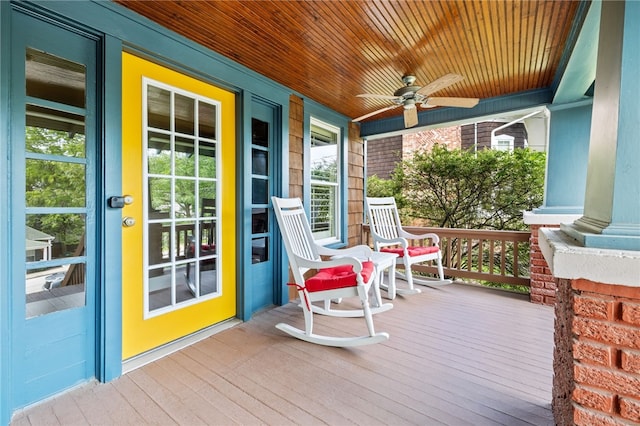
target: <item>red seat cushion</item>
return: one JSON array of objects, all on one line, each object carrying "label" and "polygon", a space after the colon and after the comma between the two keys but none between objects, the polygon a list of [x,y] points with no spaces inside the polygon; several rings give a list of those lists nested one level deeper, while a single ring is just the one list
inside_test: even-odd
[{"label": "red seat cushion", "polygon": [[[305,285],[307,290],[311,292],[349,287],[357,285],[356,276],[352,265],[342,265],[335,267],[320,269],[316,275],[306,280]],[[371,261],[362,262],[363,267],[361,272],[364,282],[368,282],[374,270],[374,265]]]},{"label": "red seat cushion", "polygon": [[[409,256],[410,257],[420,256],[426,254],[435,253],[439,251],[439,247],[437,246],[419,247],[421,246],[411,246],[406,248]],[[399,257],[404,257],[404,250],[400,247],[395,248],[381,248],[380,251],[383,252],[394,253],[399,255]]]}]

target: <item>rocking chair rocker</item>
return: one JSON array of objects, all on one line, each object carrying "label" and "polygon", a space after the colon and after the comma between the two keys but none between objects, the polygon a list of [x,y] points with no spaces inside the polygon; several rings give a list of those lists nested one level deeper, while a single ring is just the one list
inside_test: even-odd
[{"label": "rocking chair rocker", "polygon": [[[439,245],[439,237],[433,233],[416,235],[406,232],[402,227],[394,197],[384,197],[378,198],[366,197],[366,209],[374,245],[376,251],[399,254],[396,263],[404,265],[404,274],[396,273],[407,281],[408,289],[388,289],[390,295],[401,294],[411,294],[420,293],[419,289],[414,288],[414,283],[429,286],[434,286],[450,284],[453,280],[445,279]],[[420,263],[435,260],[439,279],[431,279],[427,278],[421,279],[415,278],[412,273],[411,266],[416,263]],[[431,239],[432,245],[426,246],[410,246],[407,239],[418,240],[426,240]]]},{"label": "rocking chair rocker", "polygon": [[[296,338],[313,343],[329,346],[344,347],[358,346],[378,343],[389,339],[388,333],[383,332],[375,333],[372,314],[383,312],[393,307],[391,303],[382,304],[377,285],[377,272],[373,262],[365,260],[372,252],[370,248],[362,245],[340,250],[330,249],[317,245],[314,240],[301,200],[297,198],[288,199],[272,197],[273,206],[283,239],[295,283],[298,290],[305,321],[305,331],[284,323],[276,324],[277,328]],[[369,335],[353,337],[336,337],[313,334],[313,313],[339,317],[364,317]],[[331,309],[331,301],[354,296],[359,297],[363,309],[348,310]],[[368,293],[373,284],[378,307],[370,307]],[[315,275],[305,280],[304,275],[308,270],[318,270]],[[319,301],[323,302],[323,307],[312,304]],[[330,256],[331,260],[322,260],[321,256]]]}]

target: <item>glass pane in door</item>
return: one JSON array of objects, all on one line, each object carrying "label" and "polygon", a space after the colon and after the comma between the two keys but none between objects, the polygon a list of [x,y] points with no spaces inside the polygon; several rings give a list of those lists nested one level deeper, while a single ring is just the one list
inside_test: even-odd
[{"label": "glass pane in door", "polygon": [[85,294],[87,215],[87,188],[86,183],[87,169],[84,115],[86,72],[83,65],[33,49],[27,49],[25,61],[27,104],[25,110],[25,231],[26,247],[25,260],[26,318],[86,305]]}]

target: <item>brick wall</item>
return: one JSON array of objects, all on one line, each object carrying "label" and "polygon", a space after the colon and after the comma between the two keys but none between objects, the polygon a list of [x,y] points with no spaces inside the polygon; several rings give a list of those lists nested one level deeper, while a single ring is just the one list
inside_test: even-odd
[{"label": "brick wall", "polygon": [[[539,225],[530,225],[531,232],[530,243],[530,275],[531,279],[530,296],[530,302],[547,305],[554,305],[556,301],[556,282],[548,265],[542,253],[538,244],[538,239],[539,229],[543,226]],[[548,228],[558,228],[560,225],[543,225]]]},{"label": "brick wall", "polygon": [[[398,163],[402,158],[402,153],[403,145],[402,136],[396,136],[392,137],[373,140],[367,142],[367,177],[375,175],[382,179],[388,179]],[[359,136],[359,129],[357,133]]]},{"label": "brick wall", "polygon": [[[563,347],[564,357],[560,357],[565,362],[554,366],[556,376],[563,376],[565,371],[571,371],[569,383],[558,383],[559,389],[554,397],[554,416],[557,424],[570,424],[570,418],[577,425],[617,425],[640,424],[640,292],[638,288],[597,283],[586,280],[559,280],[558,285],[568,289],[560,291],[567,300],[558,303],[570,308],[564,314],[568,320],[564,324],[556,318],[556,348]],[[571,396],[570,400],[555,399],[563,393]],[[554,395],[556,392],[556,383],[554,378]],[[565,329],[559,332],[559,327]],[[567,342],[572,346],[567,348]]]},{"label": "brick wall", "polygon": [[436,144],[447,147],[450,150],[461,148],[461,131],[460,126],[453,126],[444,128],[430,129],[416,133],[408,134],[403,136],[403,159],[410,158],[415,151],[422,150],[429,152]]}]

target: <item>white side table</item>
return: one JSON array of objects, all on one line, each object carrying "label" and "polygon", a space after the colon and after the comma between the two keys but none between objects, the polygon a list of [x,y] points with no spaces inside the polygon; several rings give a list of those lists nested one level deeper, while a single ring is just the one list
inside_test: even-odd
[{"label": "white side table", "polygon": [[[397,254],[393,253],[378,252],[374,251],[371,256],[371,261],[375,264],[378,275],[377,279],[378,283],[375,287],[377,292],[381,288],[386,291],[388,295],[388,299],[392,300],[396,297],[395,270],[396,260],[398,256]],[[384,285],[384,271],[388,269],[389,283]],[[378,294],[378,300],[380,300],[380,295]]]}]

